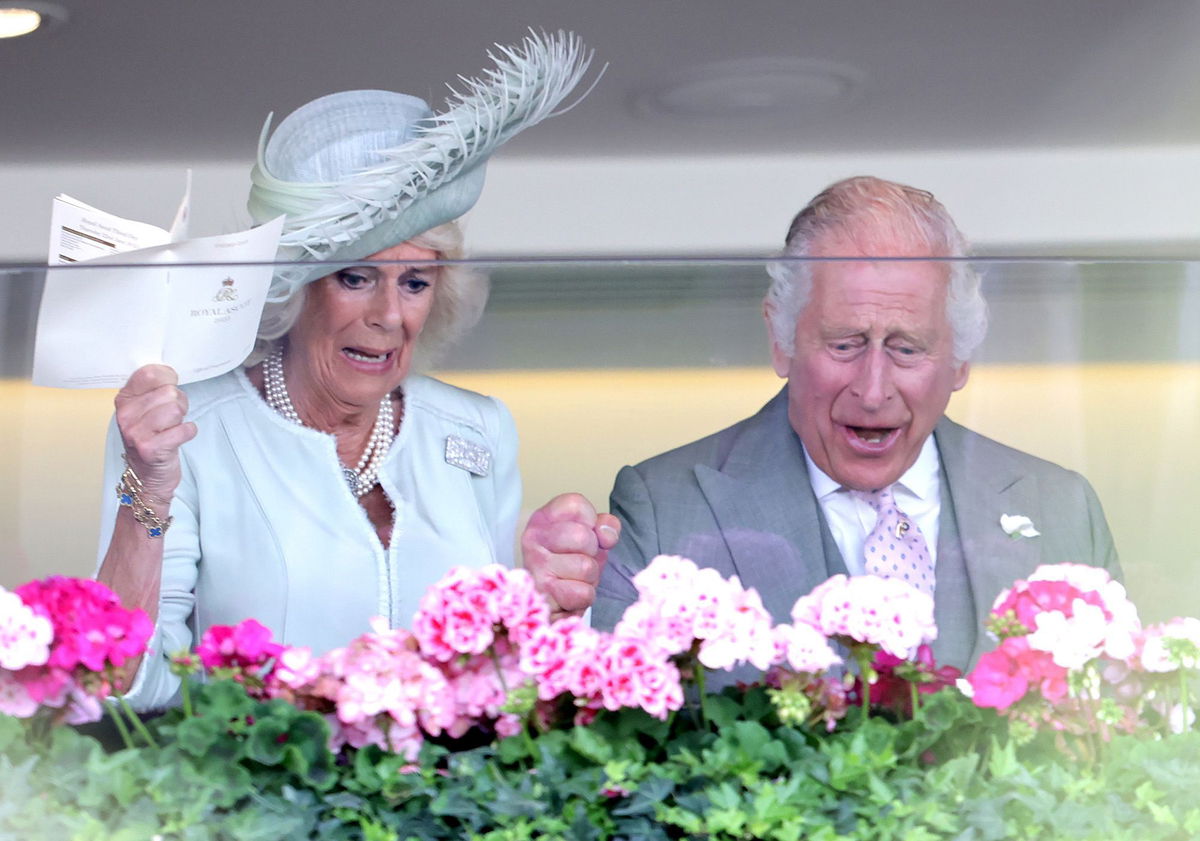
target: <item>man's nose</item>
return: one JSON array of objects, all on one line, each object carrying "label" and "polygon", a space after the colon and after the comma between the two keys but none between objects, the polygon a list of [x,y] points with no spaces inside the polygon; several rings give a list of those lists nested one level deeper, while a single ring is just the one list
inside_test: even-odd
[{"label": "man's nose", "polygon": [[861,359],[856,375],[851,384],[851,391],[865,409],[872,410],[882,409],[894,394],[891,362],[885,350],[880,347],[870,347]]}]

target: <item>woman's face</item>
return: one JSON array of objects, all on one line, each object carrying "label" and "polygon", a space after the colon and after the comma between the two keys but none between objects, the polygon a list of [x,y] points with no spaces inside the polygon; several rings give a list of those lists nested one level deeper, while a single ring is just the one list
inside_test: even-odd
[{"label": "woman's face", "polygon": [[299,318],[288,336],[288,385],[294,400],[302,393],[301,399],[327,401],[330,409],[350,412],[377,405],[383,396],[396,389],[409,372],[415,343],[432,309],[439,270],[436,266],[411,265],[407,263],[439,259],[435,251],[406,242],[368,256],[365,261],[398,261],[394,264],[375,267],[348,267],[315,281],[309,286]]}]

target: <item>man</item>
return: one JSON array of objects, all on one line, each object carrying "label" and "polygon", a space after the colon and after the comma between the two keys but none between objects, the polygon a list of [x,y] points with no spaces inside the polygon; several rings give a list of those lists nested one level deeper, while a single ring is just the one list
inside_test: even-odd
[{"label": "man", "polygon": [[[794,601],[834,573],[900,576],[934,594],[939,637],[933,648],[938,662],[966,669],[991,645],[981,626],[998,592],[1042,563],[1072,561],[1101,565],[1118,574],[1117,556],[1100,504],[1084,477],[976,434],[943,417],[950,395],[967,383],[970,357],[986,332],[986,308],[974,272],[966,262],[922,259],[966,256],[966,243],[945,209],[926,191],[863,176],[836,183],[817,196],[791,223],[784,257],[902,257],[906,261],[786,261],[775,264],[764,308],[775,370],[788,385],[756,415],[706,438],[620,471],[610,501],[623,529],[599,578],[592,622],[610,628],[636,595],[630,579],[657,554],[680,554],[756,588],[775,621],[786,621]],[[1004,514],[1028,517],[1038,535],[1014,537],[1000,524]]]}]

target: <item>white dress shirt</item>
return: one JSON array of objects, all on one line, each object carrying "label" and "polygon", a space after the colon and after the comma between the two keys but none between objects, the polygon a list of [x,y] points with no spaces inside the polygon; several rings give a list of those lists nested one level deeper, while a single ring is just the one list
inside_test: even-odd
[{"label": "white dress shirt", "polygon": [[[805,448],[804,453],[812,489],[850,574],[859,576],[864,570],[863,546],[876,521],[876,513],[868,503],[852,495],[849,490],[824,473],[813,461]],[[936,566],[940,504],[940,463],[933,435],[927,437],[916,461],[892,486],[893,495],[899,509],[918,526],[925,538],[931,563]]]}]

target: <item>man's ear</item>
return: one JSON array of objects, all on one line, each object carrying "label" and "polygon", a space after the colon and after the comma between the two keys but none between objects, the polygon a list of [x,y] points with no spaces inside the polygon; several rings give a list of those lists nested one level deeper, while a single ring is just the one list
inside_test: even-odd
[{"label": "man's ear", "polygon": [[763,315],[766,325],[770,348],[773,368],[779,377],[786,379],[789,373],[791,364],[791,357],[783,351],[776,337],[772,317],[772,311],[770,302],[764,299],[763,306]]},{"label": "man's ear", "polygon": [[970,371],[970,361],[961,362],[956,372],[953,388],[954,392],[962,389],[966,384],[968,380]]}]

